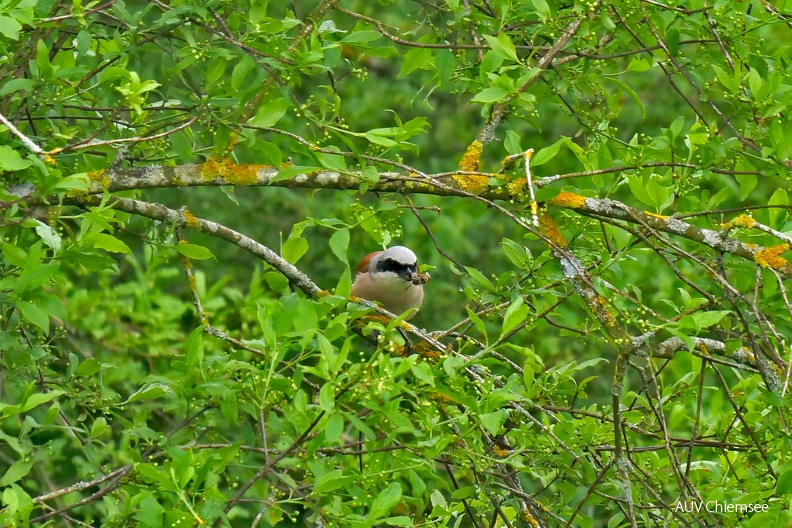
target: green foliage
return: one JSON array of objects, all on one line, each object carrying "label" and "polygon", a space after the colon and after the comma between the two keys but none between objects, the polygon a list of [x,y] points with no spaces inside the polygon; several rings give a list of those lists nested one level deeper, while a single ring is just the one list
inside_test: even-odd
[{"label": "green foliage", "polygon": [[[574,2],[350,0],[68,3],[0,0],[0,524],[4,526],[677,526],[781,526],[792,524],[792,446],[790,442],[790,234],[790,2]],[[372,317],[371,308],[347,302],[357,258],[397,242],[411,246],[432,275],[423,309],[412,321],[428,332]],[[522,154],[528,147],[540,210],[533,226]],[[714,504],[764,506],[762,511],[716,513]],[[482,170],[454,173],[468,153]],[[412,339],[412,353],[405,355],[403,329]]]}]

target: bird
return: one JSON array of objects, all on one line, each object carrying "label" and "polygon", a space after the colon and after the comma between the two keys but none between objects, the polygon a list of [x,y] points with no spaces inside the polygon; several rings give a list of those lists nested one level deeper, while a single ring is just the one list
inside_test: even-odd
[{"label": "bird", "polygon": [[370,301],[380,303],[384,309],[398,316],[410,311],[405,320],[412,318],[421,307],[424,297],[424,284],[430,281],[429,273],[421,273],[418,268],[417,255],[410,249],[403,246],[393,246],[381,251],[370,253],[362,258],[357,267],[357,274],[351,288],[351,295]]}]

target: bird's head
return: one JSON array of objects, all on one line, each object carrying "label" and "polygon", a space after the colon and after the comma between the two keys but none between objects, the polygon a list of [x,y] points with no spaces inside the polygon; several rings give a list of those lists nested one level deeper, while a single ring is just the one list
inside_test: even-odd
[{"label": "bird's head", "polygon": [[388,278],[392,279],[397,278],[401,279],[408,283],[412,283],[418,273],[418,266],[417,257],[413,251],[406,247],[402,246],[393,246],[383,251],[371,253],[365,256],[359,264],[357,269],[358,273],[368,273],[373,280]]}]

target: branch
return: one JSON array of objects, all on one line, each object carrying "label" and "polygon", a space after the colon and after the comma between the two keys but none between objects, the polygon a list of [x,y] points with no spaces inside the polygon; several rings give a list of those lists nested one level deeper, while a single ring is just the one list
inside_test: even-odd
[{"label": "branch", "polygon": [[[177,211],[156,203],[152,203],[126,198],[118,198],[111,204],[114,208],[153,219],[197,230],[228,241],[258,257],[276,269],[288,279],[290,283],[314,299],[319,297],[324,293],[309,277],[267,247],[240,233],[215,222],[198,218],[194,216],[185,209],[181,211]],[[95,196],[78,198],[73,197],[65,199],[63,203],[86,205],[99,205],[100,198]]]},{"label": "branch", "polygon": [[767,248],[742,242],[722,232],[700,227],[677,219],[640,211],[615,200],[607,199],[589,198],[569,192],[562,192],[547,203],[583,213],[591,213],[614,219],[645,225],[655,230],[676,235],[700,243],[720,252],[729,253],[755,262],[763,267],[774,269],[786,277],[792,277],[792,265],[779,255],[790,247],[786,244]]},{"label": "branch", "polygon": [[47,153],[32,140],[26,136],[0,112],[0,122],[4,125],[15,135],[19,138],[28,150],[40,156],[45,156]]},{"label": "branch", "polygon": [[[429,194],[439,196],[460,196],[486,200],[526,202],[523,182],[507,181],[501,186],[489,185],[493,178],[505,179],[506,175],[472,171],[458,171],[428,175],[398,172],[380,172],[378,181],[374,183],[355,173],[345,173],[307,168],[305,172],[280,178],[280,170],[270,166],[250,164],[235,164],[229,161],[212,159],[203,164],[190,164],[174,167],[155,165],[111,171],[99,171],[88,174],[90,182],[86,195],[94,195],[107,191],[112,193],[126,190],[199,186],[268,186],[290,188],[333,189],[343,190],[354,189],[366,184],[369,191]],[[792,278],[792,265],[779,255],[789,248],[787,244],[765,247],[742,242],[722,232],[696,226],[678,219],[645,212],[611,199],[590,198],[570,192],[563,191],[546,203],[585,214],[594,214],[650,227],[656,231],[668,233],[705,245],[717,251],[732,254],[777,271],[785,278]],[[29,197],[36,190],[29,185],[18,191]],[[87,200],[75,194],[68,198],[73,204]],[[554,182],[564,177],[558,175],[550,177]],[[538,180],[538,186],[546,185],[543,180]],[[761,228],[755,224],[749,227]]]}]

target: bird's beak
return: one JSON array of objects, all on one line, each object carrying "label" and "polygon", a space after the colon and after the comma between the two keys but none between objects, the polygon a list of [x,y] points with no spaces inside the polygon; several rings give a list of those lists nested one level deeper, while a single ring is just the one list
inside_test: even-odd
[{"label": "bird's beak", "polygon": [[410,282],[414,281],[413,280],[414,275],[412,271],[413,270],[407,269],[402,273],[402,277],[405,281]]}]

